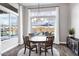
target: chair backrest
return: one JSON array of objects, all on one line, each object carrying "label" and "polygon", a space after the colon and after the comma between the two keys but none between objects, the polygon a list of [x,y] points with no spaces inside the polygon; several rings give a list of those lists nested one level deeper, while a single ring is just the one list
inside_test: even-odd
[{"label": "chair backrest", "polygon": [[29,36],[30,38],[34,36],[34,33],[29,33]]},{"label": "chair backrest", "polygon": [[46,39],[45,45],[46,47],[51,46],[53,45],[54,37],[55,36],[48,36]]},{"label": "chair backrest", "polygon": [[28,46],[30,46],[29,36],[23,36],[23,40],[25,45]]}]

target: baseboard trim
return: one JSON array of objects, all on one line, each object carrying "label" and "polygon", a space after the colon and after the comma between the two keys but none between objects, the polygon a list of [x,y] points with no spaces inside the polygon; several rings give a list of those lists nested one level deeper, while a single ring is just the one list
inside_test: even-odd
[{"label": "baseboard trim", "polygon": [[66,42],[60,42],[60,44],[66,44]]}]

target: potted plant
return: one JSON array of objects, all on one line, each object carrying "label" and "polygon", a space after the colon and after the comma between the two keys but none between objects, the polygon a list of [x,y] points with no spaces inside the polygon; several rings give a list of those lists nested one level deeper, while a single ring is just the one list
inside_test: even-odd
[{"label": "potted plant", "polygon": [[73,29],[72,27],[69,31],[69,37],[74,37],[75,31],[74,27]]}]

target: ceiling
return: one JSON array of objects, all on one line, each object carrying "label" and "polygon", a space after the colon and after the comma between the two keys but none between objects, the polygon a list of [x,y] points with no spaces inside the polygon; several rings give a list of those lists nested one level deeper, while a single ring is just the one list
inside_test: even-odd
[{"label": "ceiling", "polygon": [[21,4],[27,7],[30,6],[35,6],[39,4],[41,5],[52,4],[50,3],[23,3]]},{"label": "ceiling", "polygon": [[32,8],[38,8],[38,6],[41,7],[55,7],[63,5],[66,5],[64,4],[68,5],[68,3],[21,3],[21,5],[25,6],[23,7]]},{"label": "ceiling", "polygon": [[46,7],[53,4],[53,5],[57,3],[21,3],[22,5],[28,8],[38,7],[38,6],[42,7]]},{"label": "ceiling", "polygon": [[[18,11],[15,7],[8,3],[0,3],[0,5],[9,9],[17,13],[18,13]],[[14,3],[14,5],[15,5],[15,4]]]}]

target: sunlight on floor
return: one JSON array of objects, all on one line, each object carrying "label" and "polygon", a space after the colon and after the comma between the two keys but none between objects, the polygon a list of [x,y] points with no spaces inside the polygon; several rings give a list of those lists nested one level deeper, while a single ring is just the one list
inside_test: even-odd
[{"label": "sunlight on floor", "polygon": [[2,49],[1,47],[1,53],[5,51],[18,44],[18,38],[16,37],[14,37],[8,40],[1,41],[1,45]]}]

